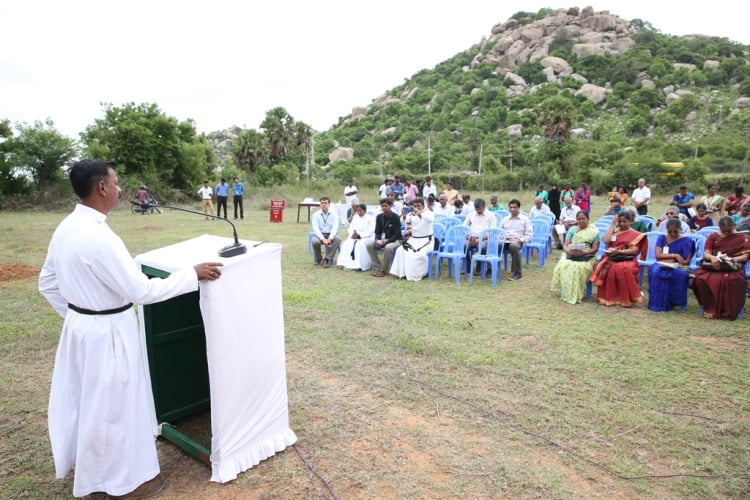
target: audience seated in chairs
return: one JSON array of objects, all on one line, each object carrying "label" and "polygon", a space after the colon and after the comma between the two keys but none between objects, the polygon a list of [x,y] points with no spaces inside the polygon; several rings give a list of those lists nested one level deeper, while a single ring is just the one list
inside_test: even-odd
[{"label": "audience seated in chairs", "polygon": [[405,218],[407,229],[401,246],[396,249],[389,274],[412,281],[419,281],[428,274],[428,255],[434,248],[432,237],[433,233],[434,213],[425,209],[423,198],[419,197],[413,200],[411,204],[412,209]]},{"label": "audience seated in chairs", "polygon": [[505,230],[508,235],[508,242],[504,244],[504,251],[510,252],[511,258],[511,275],[510,280],[515,281],[523,279],[522,270],[521,249],[524,243],[530,242],[533,236],[533,228],[529,218],[519,213],[521,204],[518,199],[512,199],[509,203],[510,214],[504,218],[500,224],[500,228]]},{"label": "audience seated in chairs", "polygon": [[[314,234],[312,238],[312,244],[314,255],[314,265],[320,265],[324,268],[329,267],[339,247],[341,241],[337,234],[339,229],[340,223],[339,219],[336,213],[329,211],[330,205],[330,198],[325,196],[320,198],[320,210],[314,213],[311,224]],[[325,258],[323,257],[321,248],[325,246]]]},{"label": "audience seated in chairs", "polygon": [[671,311],[677,306],[683,308],[687,305],[688,271],[677,266],[688,266],[694,252],[694,244],[691,238],[681,234],[681,225],[678,219],[674,218],[667,221],[667,233],[659,235],[655,245],[655,252],[656,262],[649,270],[649,294],[648,309],[655,311]]},{"label": "audience seated in chairs", "polygon": [[598,229],[594,226],[589,224],[589,215],[585,212],[579,211],[576,216],[577,220],[577,226],[571,227],[566,236],[563,248],[564,253],[554,270],[551,286],[551,290],[559,293],[561,300],[571,304],[580,303],[585,296],[587,284],[596,262],[595,258],[599,247],[600,237]]},{"label": "audience seated in chairs", "polygon": [[374,240],[374,234],[375,220],[373,216],[367,213],[367,206],[359,203],[353,216],[349,219],[348,234],[349,237],[342,243],[337,261],[337,265],[341,266],[345,269],[362,270],[370,270],[372,263],[371,259],[365,246],[367,241]]},{"label": "audience seated in chairs", "polygon": [[[392,211],[392,206],[393,202],[390,198],[385,198],[380,201],[381,212],[377,215],[375,220],[374,239],[369,240],[365,243],[365,247],[372,262],[373,266],[373,271],[372,275],[376,277],[383,277],[390,270],[391,264],[395,250],[400,246],[400,242],[402,238],[400,217]],[[381,264],[380,259],[377,253],[380,249],[384,250],[383,263]]]},{"label": "audience seated in chairs", "polygon": [[608,245],[600,262],[595,268],[590,280],[598,286],[597,298],[600,303],[607,306],[618,305],[628,307],[643,300],[638,281],[639,269],[638,256],[645,252],[647,245],[646,235],[630,228],[633,218],[632,213],[624,211],[613,220],[602,241]]},{"label": "audience seated in chairs", "polygon": [[746,263],[750,254],[750,235],[736,232],[736,225],[732,217],[726,216],[719,220],[720,231],[709,234],[704,247],[703,264],[694,274],[693,290],[706,318],[725,319],[735,320],[743,309],[745,304],[747,285],[745,270]]},{"label": "audience seated in chairs", "polygon": [[530,209],[529,214],[529,218],[533,219],[539,215],[544,214],[552,214],[552,210],[548,206],[544,204],[544,199],[540,196],[534,197],[534,206]]}]

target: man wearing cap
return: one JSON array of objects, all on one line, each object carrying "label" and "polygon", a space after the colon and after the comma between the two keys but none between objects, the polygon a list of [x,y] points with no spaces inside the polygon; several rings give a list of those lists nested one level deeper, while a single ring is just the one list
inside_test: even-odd
[{"label": "man wearing cap", "polygon": [[73,495],[79,497],[96,493],[109,494],[108,498],[145,498],[156,494],[165,487],[160,475],[155,439],[157,425],[143,337],[140,333],[133,303],[145,304],[163,301],[182,294],[198,290],[200,280],[216,280],[221,274],[220,263],[205,263],[175,271],[166,278],[148,278],[134,261],[122,241],[107,225],[106,216],[119,205],[120,191],[114,163],[97,160],[80,160],[70,169],[70,181],[80,201],[54,232],[39,279],[39,291],[64,320],[53,371],[48,410],[49,432],[57,479],[63,478],[74,468]]}]

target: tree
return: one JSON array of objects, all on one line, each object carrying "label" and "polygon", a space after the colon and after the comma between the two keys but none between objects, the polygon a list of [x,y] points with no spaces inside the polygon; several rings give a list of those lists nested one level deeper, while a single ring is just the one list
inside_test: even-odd
[{"label": "tree", "polygon": [[232,154],[238,165],[247,170],[249,174],[254,175],[258,167],[265,162],[267,146],[265,135],[253,129],[248,129],[242,131],[232,144]]},{"label": "tree", "polygon": [[294,138],[294,118],[282,107],[276,107],[267,112],[266,116],[260,126],[264,132],[267,140],[269,149],[268,154],[271,163],[279,163],[285,160],[288,155],[290,145]]},{"label": "tree", "polygon": [[213,155],[195,154],[208,145],[205,137],[196,135],[194,123],[190,120],[179,122],[176,118],[165,115],[156,104],[143,104],[128,103],[121,107],[104,104],[104,118],[98,119],[80,135],[86,146],[86,155],[117,161],[121,173],[133,179],[133,184],[146,183],[158,190],[165,190],[170,187],[187,189],[202,181],[209,172],[213,163]]},{"label": "tree", "polygon": [[547,142],[555,142],[564,141],[568,139],[573,124],[577,118],[577,109],[573,102],[568,98],[561,96],[553,96],[543,101],[540,105],[539,123],[544,127],[544,134]]},{"label": "tree", "polygon": [[63,135],[55,129],[52,119],[48,119],[44,122],[37,121],[32,125],[21,123],[15,125],[19,135],[12,140],[11,165],[15,168],[32,178],[37,191],[42,194],[46,194],[50,189],[63,178],[63,167],[73,159],[78,153],[76,144],[74,140]]}]

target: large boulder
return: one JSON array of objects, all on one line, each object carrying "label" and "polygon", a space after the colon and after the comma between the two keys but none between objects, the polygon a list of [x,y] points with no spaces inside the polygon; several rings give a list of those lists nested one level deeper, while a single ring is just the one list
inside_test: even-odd
[{"label": "large boulder", "polygon": [[703,67],[704,71],[706,69],[716,70],[720,68],[720,62],[716,60],[710,60],[710,59],[704,61]]},{"label": "large boulder", "polygon": [[511,72],[506,72],[504,76],[504,79],[509,79],[512,83],[514,85],[518,85],[523,87],[527,87],[527,83],[524,78],[519,75],[516,74]]},{"label": "large boulder", "polygon": [[354,159],[354,151],[352,148],[342,147],[338,147],[329,154],[329,162],[342,161],[348,161]]},{"label": "large boulder", "polygon": [[682,68],[686,68],[689,70],[687,71],[692,71],[696,69],[696,65],[695,64],[685,63],[673,63],[672,65],[674,69],[678,70]]},{"label": "large boulder", "polygon": [[612,45],[610,42],[604,42],[602,43],[584,43],[576,44],[571,48],[572,52],[579,58],[595,55],[603,56],[613,52]]},{"label": "large boulder", "polygon": [[367,110],[367,108],[363,107],[354,107],[352,110],[351,117],[354,118],[358,118],[364,116]]},{"label": "large boulder", "polygon": [[595,104],[599,104],[606,99],[607,91],[605,88],[592,84],[586,82],[576,93],[576,95],[582,95],[590,100]]},{"label": "large boulder", "polygon": [[548,56],[543,58],[540,62],[541,65],[546,68],[551,68],[555,73],[559,73],[568,70],[572,69],[568,62],[564,59],[554,56]]},{"label": "large boulder", "polygon": [[547,81],[551,83],[556,81],[556,76],[554,71],[552,67],[546,67],[543,69],[543,73],[545,74]]},{"label": "large boulder", "polygon": [[621,54],[626,52],[630,50],[636,43],[634,40],[628,37],[622,37],[620,38],[616,38],[612,43],[612,47],[616,50]]},{"label": "large boulder", "polygon": [[736,108],[750,108],[750,97],[740,97],[734,101],[733,106]]},{"label": "large boulder", "polygon": [[519,39],[514,42],[506,51],[506,55],[510,55],[515,57],[522,52],[525,48],[525,42]]},{"label": "large boulder", "polygon": [[491,52],[495,53],[499,53],[501,54],[506,52],[506,51],[514,42],[513,38],[509,36],[505,36],[500,38],[493,47]]},{"label": "large boulder", "polygon": [[672,102],[673,102],[679,99],[681,97],[675,93],[670,93],[666,95],[665,100],[665,101],[668,107]]},{"label": "large boulder", "polygon": [[588,6],[581,10],[580,17],[582,20],[594,15],[594,11],[592,6]]},{"label": "large boulder", "polygon": [[520,34],[520,39],[526,43],[538,40],[544,36],[544,30],[540,28],[532,26],[528,26],[521,29]]},{"label": "large boulder", "polygon": [[515,124],[508,126],[506,129],[508,133],[509,137],[514,137],[521,138],[523,135],[523,126],[520,124]]},{"label": "large boulder", "polygon": [[588,28],[600,32],[614,30],[616,27],[616,22],[614,17],[610,15],[600,14],[595,14],[581,20],[581,26],[584,28]]}]

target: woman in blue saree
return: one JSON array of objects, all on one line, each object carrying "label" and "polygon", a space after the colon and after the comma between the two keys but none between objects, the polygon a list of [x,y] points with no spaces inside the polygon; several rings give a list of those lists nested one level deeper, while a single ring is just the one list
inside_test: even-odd
[{"label": "woman in blue saree", "polygon": [[679,267],[688,265],[694,252],[694,243],[692,239],[681,235],[681,222],[677,219],[670,219],[667,223],[667,234],[658,236],[655,253],[657,261],[649,270],[649,296],[648,309],[655,311],[671,311],[676,306],[685,306],[687,302],[688,280],[688,271]]}]

